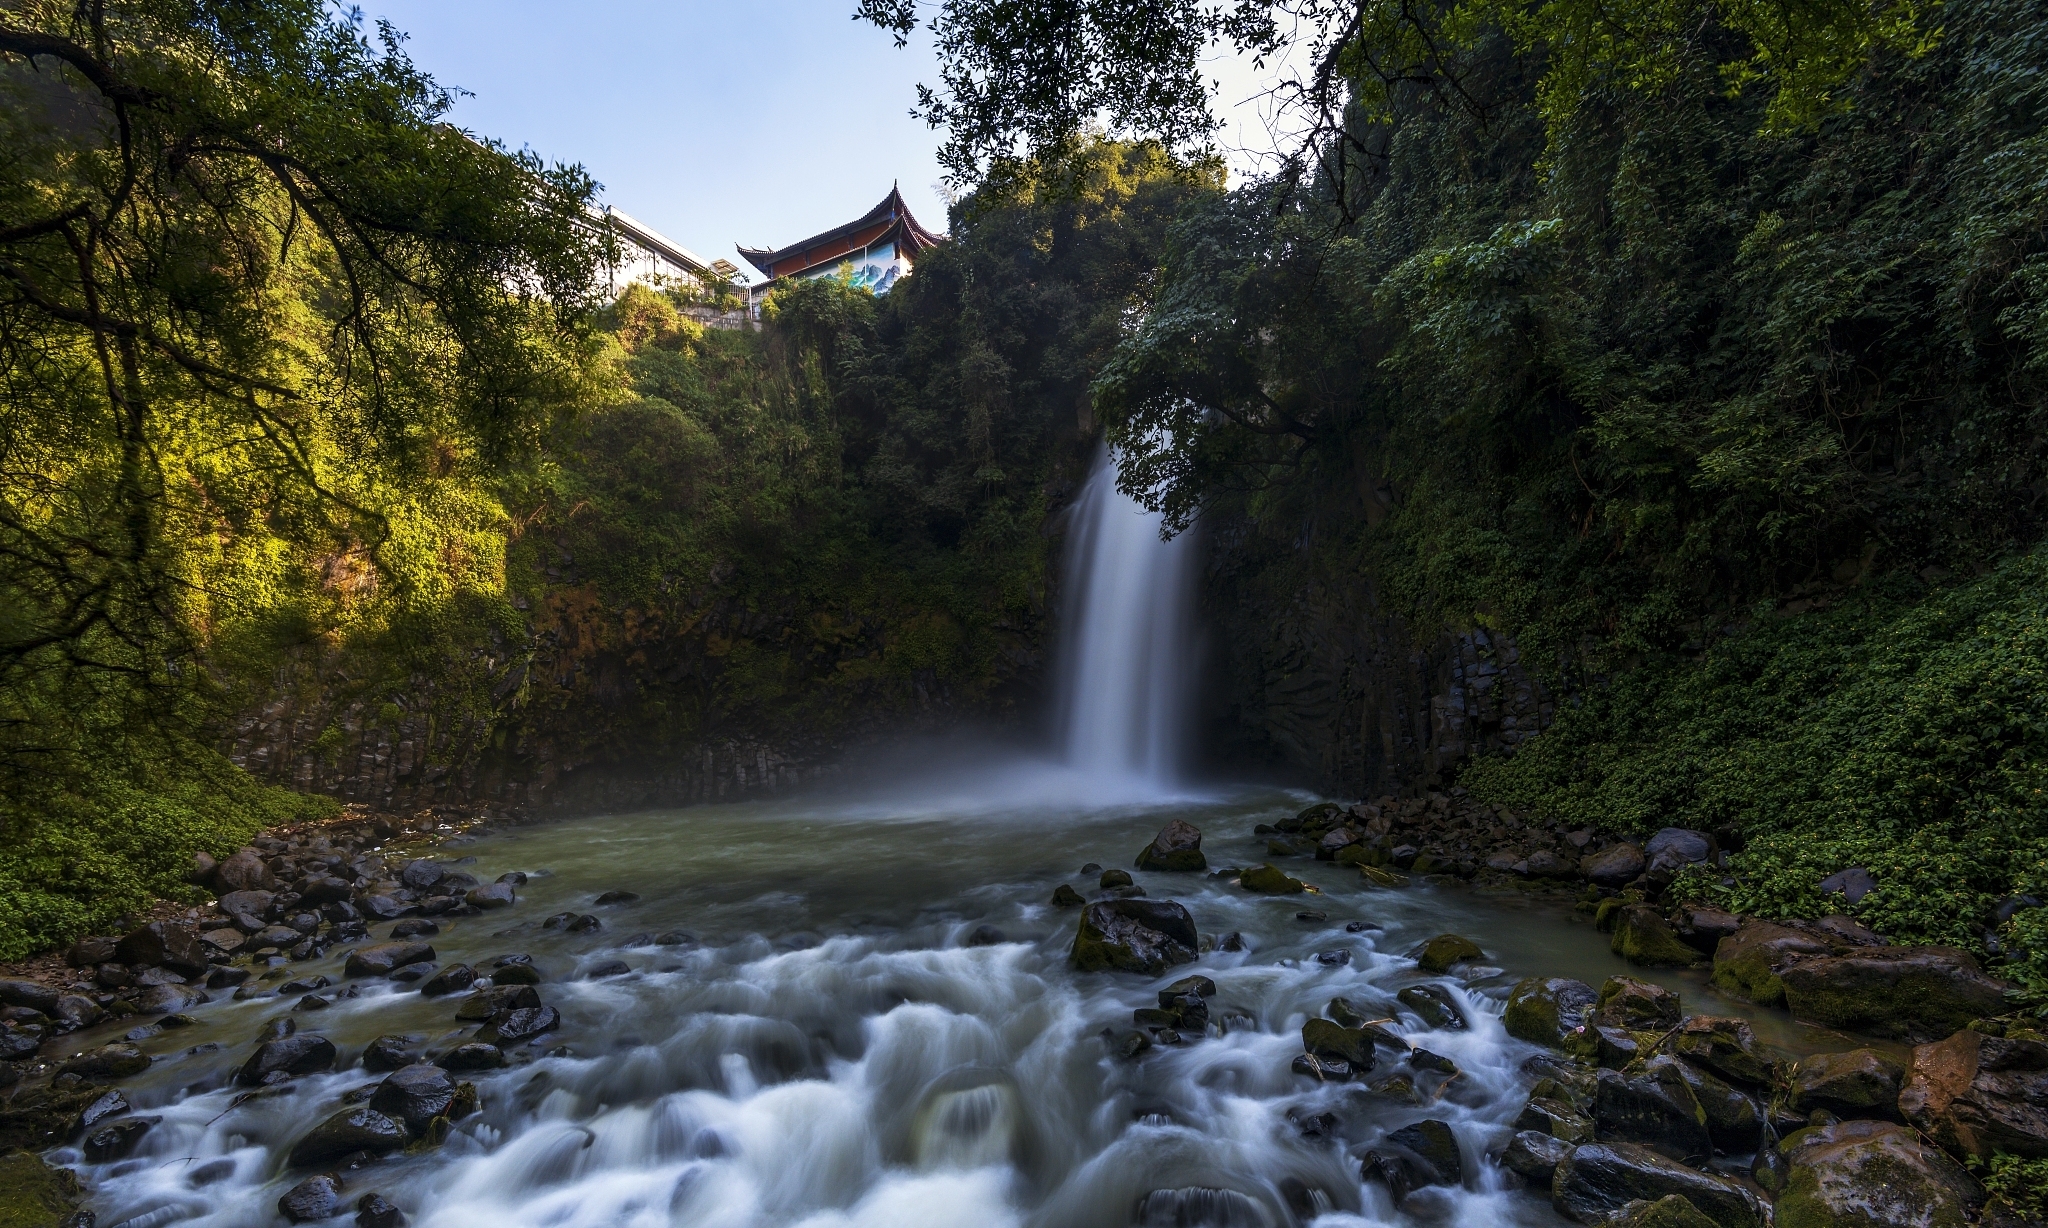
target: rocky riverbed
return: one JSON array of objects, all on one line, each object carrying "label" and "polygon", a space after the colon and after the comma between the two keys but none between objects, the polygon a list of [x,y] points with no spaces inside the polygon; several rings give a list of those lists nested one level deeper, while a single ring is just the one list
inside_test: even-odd
[{"label": "rocky riverbed", "polygon": [[262,842],[202,872],[217,902],[75,947],[64,979],[0,984],[11,1085],[0,1118],[15,1223],[250,1225],[351,1218],[368,1228],[401,1224],[1218,1225],[1461,1223],[1965,1224],[1982,1213],[1973,1157],[2048,1150],[2048,1045],[2001,1012],[1995,984],[1961,952],[1896,947],[1846,921],[1785,925],[1668,904],[1663,888],[1716,853],[1712,833],[1668,833],[1640,847],[1586,833],[1522,835],[1516,860],[1494,868],[1458,842],[1482,818],[1456,798],[1308,806],[1271,790],[1116,807],[898,799],[705,807],[512,830],[405,857],[374,820]]}]

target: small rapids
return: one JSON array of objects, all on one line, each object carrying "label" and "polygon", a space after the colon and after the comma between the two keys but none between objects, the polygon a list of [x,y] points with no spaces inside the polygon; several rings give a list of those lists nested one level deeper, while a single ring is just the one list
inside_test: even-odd
[{"label": "small rapids", "polygon": [[[508,1069],[470,1073],[483,1103],[439,1145],[343,1172],[345,1203],[380,1192],[421,1228],[678,1226],[844,1228],[1279,1228],[1283,1225],[1558,1224],[1546,1200],[1484,1160],[1506,1138],[1532,1079],[1520,1067],[1535,1051],[1502,1032],[1499,998],[1516,977],[1536,972],[1598,978],[1621,969],[1580,924],[1522,902],[1433,889],[1374,890],[1332,863],[1289,864],[1325,894],[1259,898],[1202,874],[1135,874],[1151,897],[1182,900],[1206,937],[1241,932],[1245,950],[1208,953],[1162,978],[1074,972],[1066,957],[1077,915],[1047,903],[1060,882],[1095,893],[1082,861],[1123,868],[1168,817],[1201,825],[1212,866],[1263,859],[1250,827],[1299,807],[1302,797],[1270,789],[1154,806],[878,815],[876,803],[769,802],[606,817],[501,832],[441,853],[486,879],[513,869],[533,875],[513,909],[450,921],[432,941],[442,965],[530,953],[564,1026],[512,1051]],[[450,998],[425,998],[408,986],[358,979],[359,996],[295,1013],[291,999],[219,1000],[191,1011],[198,1024],[147,1041],[157,1064],[123,1087],[137,1112],[162,1117],[130,1158],[94,1165],[73,1147],[50,1157],[82,1173],[101,1228],[274,1225],[279,1196],[304,1176],[284,1163],[293,1142],[379,1082],[358,1063],[369,1040],[400,1032],[431,1053],[466,1039]],[[1363,1081],[1320,1084],[1290,1070],[1304,1023],[1338,995],[1369,1008],[1461,1072],[1449,1079],[1388,1057]],[[1362,1181],[1358,1156],[1389,1132],[1427,1117],[1449,1122],[1464,1158],[1464,1184],[1418,1190],[1397,1212],[1383,1187]],[[1216,981],[1208,1036],[1124,1061],[1109,1046],[1166,983],[1193,972]],[[253,1095],[230,1080],[268,1024],[286,1015],[341,1047],[342,1068]],[[1489,960],[1454,977],[1424,977],[1403,952],[1446,929],[1477,939]],[[1393,995],[1423,980],[1443,985],[1471,1024],[1432,1031]],[[542,918],[566,908],[603,917],[595,934],[542,929]],[[340,976],[347,948],[290,972]],[[577,980],[604,959],[629,965],[628,975]],[[636,891],[638,901],[599,908],[598,893]]]}]

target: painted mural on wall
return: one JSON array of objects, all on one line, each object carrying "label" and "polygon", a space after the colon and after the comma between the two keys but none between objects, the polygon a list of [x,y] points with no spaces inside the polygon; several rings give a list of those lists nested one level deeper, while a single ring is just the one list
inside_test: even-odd
[{"label": "painted mural on wall", "polygon": [[824,266],[808,276],[840,276],[851,270],[851,285],[878,295],[885,295],[899,278],[909,272],[911,262],[898,256],[895,244],[889,243],[858,253],[835,265]]}]

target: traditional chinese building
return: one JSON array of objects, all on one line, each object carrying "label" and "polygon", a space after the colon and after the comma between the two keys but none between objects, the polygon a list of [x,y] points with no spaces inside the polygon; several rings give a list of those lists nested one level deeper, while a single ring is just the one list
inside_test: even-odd
[{"label": "traditional chinese building", "polygon": [[853,284],[884,295],[900,277],[908,275],[918,254],[945,239],[923,228],[911,214],[899,191],[894,186],[886,198],[863,217],[789,246],[771,250],[740,247],[739,252],[771,281],[836,274],[842,265],[851,265]]}]

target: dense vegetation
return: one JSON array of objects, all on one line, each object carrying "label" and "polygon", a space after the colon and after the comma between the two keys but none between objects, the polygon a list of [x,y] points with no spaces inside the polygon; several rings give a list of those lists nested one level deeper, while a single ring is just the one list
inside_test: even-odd
[{"label": "dense vegetation", "polygon": [[1101,145],[1056,200],[1022,179],[988,201],[899,293],[880,301],[828,279],[778,291],[763,329],[714,327],[717,286],[632,287],[614,303],[598,293],[609,241],[584,212],[595,187],[576,167],[547,167],[441,125],[448,95],[410,66],[392,32],[373,39],[325,5],[137,2],[105,6],[15,5],[0,24],[1,145],[0,330],[8,383],[0,431],[0,958],[12,958],[180,892],[195,850],[221,855],[264,826],[333,810],[333,802],[272,787],[293,765],[271,762],[259,781],[223,755],[239,719],[288,698],[328,722],[298,753],[331,763],[367,731],[422,730],[409,770],[426,778],[460,771],[538,734],[587,761],[621,763],[721,737],[814,742],[921,711],[1002,712],[1033,672],[1049,545],[1040,530],[1081,432],[1076,413],[1180,201],[1212,182],[1144,147]]}]

